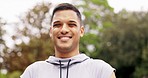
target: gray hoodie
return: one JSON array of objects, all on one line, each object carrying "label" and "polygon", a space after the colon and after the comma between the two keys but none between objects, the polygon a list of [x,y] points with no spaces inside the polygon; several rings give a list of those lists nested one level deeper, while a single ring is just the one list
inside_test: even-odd
[{"label": "gray hoodie", "polygon": [[54,56],[50,56],[47,60],[43,61],[39,61],[34,63],[27,67],[23,74],[22,73],[21,78],[110,78],[111,75],[115,69],[113,68],[107,63],[101,60],[97,59],[97,60],[89,58],[89,57],[84,54],[78,54],[80,55],[72,56],[74,57],[64,59],[55,57]]}]

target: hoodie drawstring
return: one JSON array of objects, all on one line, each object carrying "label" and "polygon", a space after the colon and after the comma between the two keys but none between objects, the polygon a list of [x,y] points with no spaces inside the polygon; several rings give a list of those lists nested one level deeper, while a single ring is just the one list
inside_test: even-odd
[{"label": "hoodie drawstring", "polygon": [[62,71],[61,64],[61,60],[59,60],[60,66],[60,78],[62,78]]},{"label": "hoodie drawstring", "polygon": [[[68,78],[69,68],[70,63],[71,59],[68,61],[67,68],[67,73],[66,78]],[[61,65],[61,60],[59,60],[60,66],[60,78],[62,78],[62,65],[61,67],[62,63]]]},{"label": "hoodie drawstring", "polygon": [[71,59],[68,61],[67,70],[67,74],[66,78],[68,78],[69,66]]}]

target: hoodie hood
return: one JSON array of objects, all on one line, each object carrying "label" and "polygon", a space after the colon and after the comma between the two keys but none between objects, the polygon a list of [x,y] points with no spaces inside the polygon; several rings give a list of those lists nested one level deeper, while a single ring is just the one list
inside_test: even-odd
[{"label": "hoodie hood", "polygon": [[54,65],[56,65],[60,67],[61,66],[63,68],[67,67],[69,62],[69,66],[73,65],[74,64],[80,63],[90,58],[84,54],[80,54],[75,56],[74,56],[70,58],[59,58],[52,56],[49,57],[49,58],[45,61]]},{"label": "hoodie hood", "polygon": [[59,58],[52,56],[51,56],[45,61],[59,67],[60,74],[60,78],[63,78],[62,71],[63,68],[67,68],[67,71],[66,78],[69,78],[69,67],[75,64],[80,63],[90,58],[84,54],[80,54],[75,56],[74,56],[70,58]]}]

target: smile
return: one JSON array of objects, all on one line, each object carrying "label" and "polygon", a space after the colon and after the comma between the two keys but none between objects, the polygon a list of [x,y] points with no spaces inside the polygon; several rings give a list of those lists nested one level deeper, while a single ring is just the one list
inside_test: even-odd
[{"label": "smile", "polygon": [[59,36],[58,39],[60,39],[62,41],[67,41],[73,37],[71,36]]}]

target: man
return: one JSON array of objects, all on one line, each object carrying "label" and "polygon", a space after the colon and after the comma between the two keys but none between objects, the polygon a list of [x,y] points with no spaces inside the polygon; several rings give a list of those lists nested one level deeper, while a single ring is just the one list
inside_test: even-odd
[{"label": "man", "polygon": [[51,21],[50,36],[53,42],[55,51],[55,56],[50,56],[47,60],[43,61],[36,62],[27,67],[23,74],[22,73],[21,78],[115,78],[114,70],[110,65],[103,61],[98,59],[99,60],[92,59],[87,56],[84,54],[80,54],[79,49],[79,43],[80,37],[82,37],[84,33],[84,28],[82,25],[81,15],[77,8],[70,4],[66,3],[61,3],[63,4],[59,4],[53,11],[52,18],[51,16]]}]

